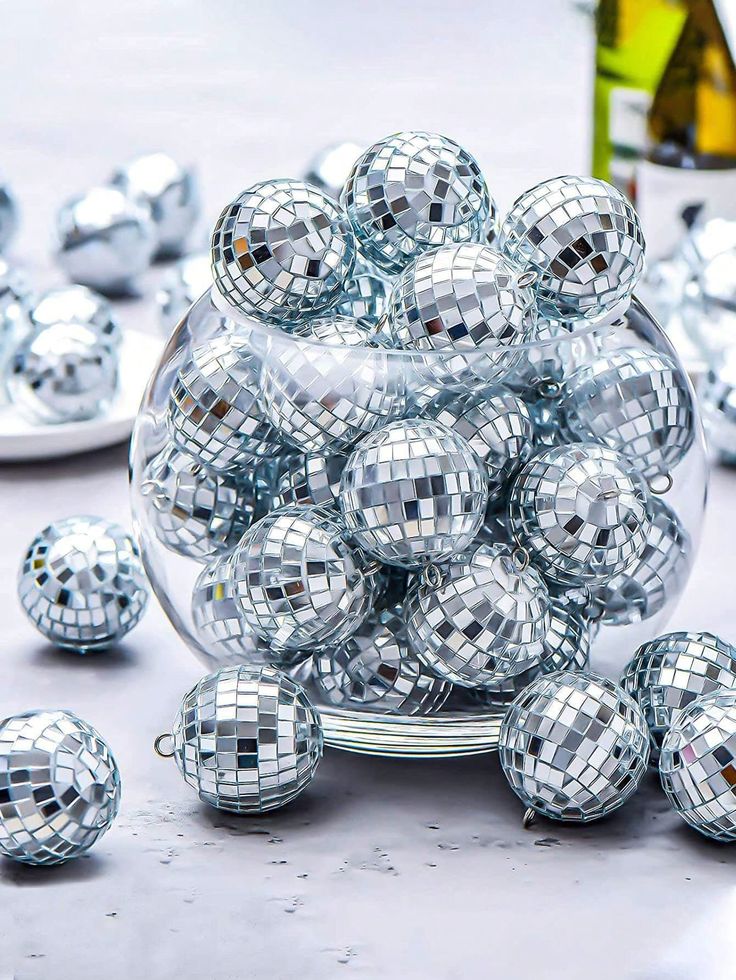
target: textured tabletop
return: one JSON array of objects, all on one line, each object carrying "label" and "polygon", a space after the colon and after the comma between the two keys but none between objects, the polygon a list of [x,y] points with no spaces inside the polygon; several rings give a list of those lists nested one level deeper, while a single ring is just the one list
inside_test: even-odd
[{"label": "textured tabletop", "polygon": [[[116,752],[124,780],[120,819],[91,855],[60,869],[32,869],[0,863],[0,976],[22,980],[158,978],[415,978],[536,977],[713,980],[734,976],[734,851],[702,841],[670,812],[652,777],[625,810],[601,825],[568,828],[544,822],[522,831],[520,804],[506,786],[494,756],[436,763],[383,761],[328,752],[312,787],[285,812],[261,819],[237,819],[201,806],[169,763],[153,755],[152,738],[169,727],[180,697],[202,672],[155,605],[119,651],[86,659],[53,651],[26,624],[15,599],[15,572],[26,544],[45,522],[85,510],[129,524],[124,446],[45,465],[6,466],[0,471],[2,672],[1,714],[37,707],[68,707],[102,730]],[[22,200],[23,228],[12,250],[40,287],[60,281],[47,255],[53,210],[65,197],[106,176],[113,166],[138,151],[161,148],[200,166],[208,220],[241,188],[262,176],[298,174],[313,151],[336,139],[371,140],[401,128],[426,128],[451,134],[476,154],[503,208],[521,189],[547,176],[588,168],[590,23],[567,1],[358,3],[204,4],[186,0],[158,4],[37,1],[4,5],[0,56],[3,144],[1,166]],[[711,630],[736,641],[731,565],[736,548],[735,473],[716,471],[699,561],[673,625]],[[160,268],[146,282],[147,298],[121,308],[125,325],[155,330],[151,299]]]}]

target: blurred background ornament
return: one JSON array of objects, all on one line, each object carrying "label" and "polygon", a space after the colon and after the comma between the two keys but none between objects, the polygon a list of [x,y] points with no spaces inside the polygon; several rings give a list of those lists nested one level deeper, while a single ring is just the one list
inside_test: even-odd
[{"label": "blurred background ornament", "polygon": [[156,232],[149,208],[128,198],[119,189],[108,187],[96,187],[70,200],[58,212],[56,222],[57,260],[71,282],[82,284],[109,296],[129,295],[136,292],[138,279],[149,267],[156,248]]},{"label": "blurred background ornament", "polygon": [[347,220],[337,204],[315,187],[296,180],[277,179],[258,183],[243,192],[223,210],[214,229],[211,246],[212,274],[216,286],[225,301],[249,315],[274,324],[291,323],[324,313],[338,302],[343,288],[352,273],[355,260],[355,242]]},{"label": "blurred background ornament", "polygon": [[665,634],[639,647],[623,673],[621,683],[624,689],[636,699],[643,711],[649,728],[652,744],[652,762],[656,763],[664,737],[681,710],[703,695],[729,689],[736,689],[736,648],[713,634],[706,632],[680,632]]},{"label": "blurred background ornament", "polygon": [[463,687],[495,686],[509,676],[521,673],[538,663],[543,651],[543,642],[550,625],[550,595],[538,572],[530,566],[526,567],[503,546],[480,545],[468,555],[460,555],[441,568],[429,569],[413,577],[405,602],[404,612],[409,643],[414,653],[433,673]]},{"label": "blurred background ornament", "polygon": [[354,230],[359,247],[367,259],[389,274],[399,273],[412,258],[429,249],[452,243],[485,241],[490,220],[496,209],[477,163],[469,153],[448,137],[422,132],[401,132],[375,143],[358,158],[344,186],[342,202]]},{"label": "blurred background ornament", "polygon": [[536,288],[541,313],[552,317],[566,319],[600,316],[611,312],[623,301],[630,297],[643,270],[644,256],[644,241],[637,214],[629,200],[616,188],[606,182],[589,177],[565,176],[542,182],[524,193],[517,199],[502,224],[497,246],[517,267],[537,271]]},{"label": "blurred background ornament", "polygon": [[715,459],[728,465],[736,465],[736,346],[721,357],[715,359],[699,386],[699,393],[704,427],[709,450]]},{"label": "blurred background ornament", "polygon": [[104,297],[85,286],[73,284],[48,290],[34,303],[30,311],[30,317],[35,329],[39,330],[48,327],[52,327],[59,323],[73,323],[82,324],[94,332],[98,339],[113,348],[119,347],[122,339],[122,329],[113,312],[111,305]]},{"label": "blurred background ornament", "polygon": [[198,181],[192,168],[183,167],[166,153],[158,152],[137,157],[115,171],[110,183],[121,190],[131,199],[148,207],[155,226],[157,243],[155,257],[160,259],[180,256],[186,250],[186,243],[200,214],[200,195]]},{"label": "blurred background ornament", "polygon": [[301,686],[285,674],[270,667],[227,666],[205,677],[184,696],[173,726],[173,755],[185,782],[194,788],[202,801],[220,810],[237,813],[264,813],[285,805],[301,793],[312,780],[322,755],[323,739],[319,717]]},{"label": "blurred background ornament", "polygon": [[292,504],[318,504],[328,506],[337,506],[341,478],[347,457],[343,455],[324,455],[317,453],[304,454],[294,453],[287,456],[281,464],[272,502],[274,508]]},{"label": "blurred background ornament", "polygon": [[378,324],[386,309],[387,295],[392,281],[376,270],[358,255],[351,277],[347,280],[341,297],[335,307],[335,313],[365,321],[371,324]]},{"label": "blurred background ornament", "polygon": [[227,474],[209,470],[198,460],[170,446],[161,451],[149,464],[140,490],[150,504],[151,523],[159,540],[172,551],[201,560],[234,548],[253,520],[255,501],[254,487],[245,480],[240,482]]},{"label": "blurred background ornament", "polygon": [[365,149],[362,145],[349,141],[344,141],[331,144],[322,149],[311,161],[303,178],[306,183],[317,186],[323,193],[338,201],[344,185],[351,172],[356,161]]},{"label": "blurred background ornament", "polygon": [[319,692],[327,703],[344,708],[363,708],[375,711],[408,715],[422,715],[438,711],[447,699],[451,689],[448,683],[426,669],[408,645],[401,605],[371,614],[344,644],[334,649],[324,651],[315,657],[315,675]]},{"label": "blurred background ornament", "polygon": [[559,670],[587,671],[590,664],[590,652],[595,628],[585,617],[573,602],[556,597],[551,599],[549,609],[549,625],[543,639],[540,666],[542,673],[552,673]]},{"label": "blurred background ornament", "polygon": [[197,253],[182,258],[176,265],[174,269],[169,271],[163,279],[156,295],[162,329],[168,334],[178,323],[190,307],[213,284],[209,253]]},{"label": "blurred background ornament", "polygon": [[736,729],[736,691],[730,690],[703,695],[674,716],[671,727],[664,735],[659,765],[662,786],[672,806],[687,823],[706,837],[728,843],[736,841]]},{"label": "blurred background ornament", "polygon": [[388,564],[411,568],[431,562],[446,560],[469,546],[482,525],[488,500],[487,478],[482,464],[469,445],[460,435],[431,420],[411,419],[395,422],[364,437],[349,457],[343,472],[339,503],[348,528],[357,543],[376,558]]},{"label": "blurred background ornament", "polygon": [[649,743],[646,722],[636,702],[612,681],[593,673],[559,671],[536,679],[514,700],[502,723],[499,742],[500,763],[510,786],[526,806],[551,819],[575,822],[588,822],[610,814],[623,805],[636,790],[647,769]]},{"label": "blurred background ornament", "polygon": [[117,764],[106,742],[92,726],[69,712],[57,710],[38,710],[7,717],[0,724],[0,853],[13,860],[32,865],[55,865],[80,856],[90,849],[111,826],[119,810],[121,785]]},{"label": "blurred background ornament", "polygon": [[21,271],[9,265],[4,259],[0,258],[0,407],[7,398],[7,376],[15,350],[22,340],[31,332],[32,328],[29,312],[31,301],[31,291],[25,276]]},{"label": "blurred background ornament", "polygon": [[28,334],[17,346],[9,366],[7,385],[10,398],[17,410],[32,421],[54,424],[90,419],[102,414],[110,407],[118,386],[118,362],[117,351],[85,324],[74,322],[61,322]]},{"label": "blurred background ornament", "polygon": [[19,218],[18,213],[18,208],[15,196],[7,182],[0,180],[0,255],[6,251],[17,230]]},{"label": "blurred background ornament", "polygon": [[38,533],[28,547],[18,576],[18,595],[25,613],[43,636],[54,645],[83,654],[98,651],[117,644],[137,623],[145,610],[149,595],[148,586],[137,548],[131,536],[118,525],[97,517],[75,516],[51,524]]}]

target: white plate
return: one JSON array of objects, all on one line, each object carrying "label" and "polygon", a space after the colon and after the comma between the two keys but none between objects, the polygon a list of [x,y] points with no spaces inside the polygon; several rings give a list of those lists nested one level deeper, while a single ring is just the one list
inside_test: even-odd
[{"label": "white plate", "polygon": [[124,333],[120,350],[118,393],[109,411],[102,416],[90,420],[53,425],[43,424],[35,425],[21,417],[11,404],[0,407],[0,461],[15,461],[50,458],[80,453],[113,445],[123,441],[130,436],[143,394],[149,378],[157,364],[163,349],[163,339],[128,328]]}]

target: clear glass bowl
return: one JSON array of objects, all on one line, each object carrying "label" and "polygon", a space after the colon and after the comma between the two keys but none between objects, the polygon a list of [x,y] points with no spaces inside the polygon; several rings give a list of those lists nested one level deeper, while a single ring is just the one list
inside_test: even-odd
[{"label": "clear glass bowl", "polygon": [[[178,633],[209,671],[238,659],[221,655],[197,633],[190,602],[194,585],[204,566],[201,559],[173,551],[160,528],[146,475],[152,459],[172,444],[168,408],[173,383],[194,348],[219,335],[236,333],[260,371],[254,385],[261,388],[279,378],[298,379],[304,370],[329,380],[329,396],[322,399],[322,408],[340,415],[340,406],[355,396],[356,385],[370,385],[378,396],[379,411],[398,391],[404,415],[421,416],[431,399],[501,381],[512,367],[514,379],[523,378],[521,394],[532,411],[540,443],[572,441],[577,437],[554,427],[562,380],[573,370],[607,352],[631,347],[664,354],[675,362],[677,374],[693,405],[687,449],[671,470],[648,481],[650,490],[675,513],[690,542],[689,561],[655,615],[623,625],[596,625],[590,667],[616,678],[637,646],[662,632],[684,586],[698,543],[706,495],[707,467],[701,428],[691,387],[668,340],[643,306],[635,299],[624,313],[618,312],[603,321],[575,325],[549,324],[535,343],[510,349],[497,346],[471,352],[408,352],[381,346],[331,346],[302,338],[244,317],[228,307],[225,313],[210,291],[195,303],[172,334],[143,400],[131,446],[131,483],[133,515],[141,551],[152,586]],[[460,755],[489,751],[496,746],[503,709],[498,703],[483,707],[463,690],[457,688],[440,711],[428,716],[410,716],[326,705],[311,682],[309,659],[293,669],[306,684],[321,713],[328,745],[365,753],[422,757]],[[238,479],[259,484],[255,520],[272,506],[262,484],[277,478],[281,457],[296,450],[268,440],[257,443],[258,454],[240,468]],[[339,417],[333,434],[349,440],[359,438]],[[293,438],[300,439],[308,427],[298,413],[293,417]],[[606,410],[615,413],[616,387],[609,389]],[[590,616],[596,613],[583,594]],[[232,541],[219,545],[224,550],[235,545]],[[288,399],[280,408],[292,411]],[[388,413],[397,411],[393,401]]]}]

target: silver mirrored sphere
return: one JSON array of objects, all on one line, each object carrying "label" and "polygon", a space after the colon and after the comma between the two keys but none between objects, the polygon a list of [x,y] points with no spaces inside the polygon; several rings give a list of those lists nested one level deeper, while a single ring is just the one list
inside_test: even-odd
[{"label": "silver mirrored sphere", "polygon": [[181,255],[200,213],[200,197],[198,181],[192,168],[183,167],[166,153],[157,152],[139,156],[114,172],[111,181],[112,185],[121,189],[127,196],[149,208],[155,226],[157,241],[156,258],[169,258]]},{"label": "silver mirrored sphere", "polygon": [[156,295],[158,305],[161,325],[166,333],[170,332],[180,321],[193,303],[211,287],[213,282],[209,254],[201,253],[188,256],[180,260],[176,265],[163,279]]},{"label": "silver mirrored sphere", "polygon": [[661,500],[653,499],[650,504],[651,517],[643,550],[634,562],[603,585],[592,587],[590,597],[590,609],[597,622],[609,625],[624,625],[645,620],[657,615],[671,598],[679,594],[689,571],[693,556],[691,539],[674,511]]},{"label": "silver mirrored sphere", "polygon": [[271,506],[276,507],[292,504],[319,504],[327,506],[337,506],[341,478],[347,457],[340,455],[324,455],[315,453],[304,455],[295,453],[286,457],[281,464]]},{"label": "silver mirrored sphere", "polygon": [[360,248],[369,261],[391,274],[399,273],[410,260],[428,249],[453,243],[486,241],[490,219],[496,209],[476,160],[465,150],[449,138],[424,132],[401,132],[377,142],[360,156],[344,186],[342,200]]},{"label": "silver mirrored sphere", "polygon": [[435,561],[443,561],[469,546],[482,526],[488,500],[488,480],[482,463],[463,437],[435,421],[422,419],[409,419],[395,422],[363,438],[348,459],[343,472],[339,502],[348,528],[357,543],[376,558],[388,564],[411,568]]},{"label": "silver mirrored sphere", "polygon": [[291,323],[324,313],[338,301],[355,263],[355,242],[347,220],[338,205],[315,187],[295,180],[277,179],[258,183],[243,192],[222,211],[212,236],[211,255],[213,278],[220,293],[230,304],[259,319],[275,323]]},{"label": "silver mirrored sphere", "polygon": [[725,463],[732,465],[736,462],[736,349],[729,352],[709,369],[699,388],[699,395],[702,414],[709,449],[715,457]]},{"label": "silver mirrored sphere", "polygon": [[121,190],[111,187],[96,187],[81,196],[72,199],[59,210],[56,221],[57,261],[72,282],[82,284],[109,296],[125,295],[135,292],[138,278],[150,265],[157,243],[156,231],[148,208],[130,199]]},{"label": "silver mirrored sphere", "polygon": [[513,702],[502,722],[499,743],[499,756],[502,768],[511,787],[524,804],[551,819],[575,822],[588,822],[610,814],[623,805],[636,790],[647,770],[649,743],[646,723],[636,701],[610,680],[592,673],[562,671],[538,677]]},{"label": "silver mirrored sphere", "polygon": [[645,548],[650,519],[648,499],[644,482],[626,458],[610,449],[591,442],[543,449],[525,464],[511,488],[509,499],[509,519],[513,535],[520,546],[528,551],[532,559],[548,579],[565,584],[606,582],[624,570],[638,558]]},{"label": "silver mirrored sphere", "polygon": [[259,396],[264,415],[285,442],[295,448],[307,453],[344,450],[364,434],[384,425],[401,414],[405,404],[405,377],[386,351],[374,344],[369,351],[374,331],[370,324],[345,317],[333,316],[328,318],[318,318],[292,328],[291,334],[305,342],[286,345],[277,340],[261,372]]},{"label": "silver mirrored sphere", "polygon": [[373,607],[377,593],[377,565],[371,564],[361,551],[349,542],[349,533],[339,514],[328,508],[310,505],[297,505],[280,508],[263,517],[245,534],[233,554],[231,569],[236,581],[236,592],[242,612],[252,629],[275,649],[310,650],[341,643],[357,629]]},{"label": "silver mirrored sphere", "polygon": [[145,467],[139,490],[146,500],[151,525],[158,540],[171,551],[201,560],[234,548],[253,520],[255,501],[254,487],[246,480],[237,481],[228,474],[207,469],[200,461],[171,446],[162,451]]},{"label": "silver mirrored sphere", "polygon": [[0,253],[4,252],[17,231],[18,223],[18,208],[15,197],[10,187],[6,182],[2,181],[0,184]]},{"label": "silver mirrored sphere", "polygon": [[586,671],[590,666],[590,652],[595,629],[574,604],[556,597],[550,601],[549,627],[542,641],[543,648],[539,664],[543,673],[552,673],[559,670],[569,670]]},{"label": "silver mirrored sphere", "polygon": [[535,270],[538,275],[536,286],[540,308],[544,314],[560,318],[596,317],[609,312],[631,295],[643,271],[644,255],[644,240],[637,214],[631,203],[618,189],[603,181],[590,177],[564,176],[542,182],[524,193],[516,201],[502,224],[497,246],[518,267]]},{"label": "silver mirrored sphere", "polygon": [[336,649],[322,652],[315,657],[315,673],[317,688],[326,702],[342,708],[354,708],[408,715],[430,714],[440,709],[449,696],[451,685],[427,670],[409,646],[401,606],[373,613],[345,643]]},{"label": "silver mirrored sphere", "polygon": [[582,366],[566,380],[562,401],[567,426],[578,439],[598,441],[629,457],[646,478],[670,472],[683,458],[692,444],[696,427],[693,400],[686,377],[673,358],[664,353],[632,347],[609,351],[593,361]]},{"label": "silver mirrored sphere", "polygon": [[338,199],[356,161],[364,150],[364,146],[350,141],[343,141],[326,146],[313,158],[304,176],[305,182],[315,186],[332,198]]},{"label": "silver mirrored sphere", "polygon": [[264,417],[258,399],[260,364],[243,338],[236,335],[221,335],[196,347],[178,371],[169,395],[168,414],[171,436],[177,446],[209,467],[220,471],[239,470],[256,457],[272,455],[281,449],[274,429]]},{"label": "silver mirrored sphere", "polygon": [[427,415],[463,437],[486,467],[491,499],[495,498],[532,453],[534,432],[530,413],[524,402],[510,390],[498,387],[489,389],[479,394],[465,394],[440,399],[426,410]]},{"label": "silver mirrored sphere", "polygon": [[11,361],[17,347],[32,331],[33,327],[29,314],[31,299],[30,287],[24,274],[0,258],[0,406],[6,401],[8,396],[6,383]]},{"label": "silver mirrored sphere", "polygon": [[507,677],[524,672],[538,663],[550,622],[548,591],[539,573],[531,567],[522,568],[506,547],[481,545],[469,554],[456,557],[435,574],[423,573],[414,577],[406,598],[404,610],[409,643],[416,656],[435,674],[463,687],[483,687],[496,685]]},{"label": "silver mirrored sphere", "polygon": [[148,585],[137,548],[131,536],[115,523],[92,516],[75,516],[58,521],[43,529],[30,543],[19,572],[18,593],[22,608],[41,634],[54,645],[83,653],[104,649],[118,643],[137,623],[145,610],[149,594]]},{"label": "silver mirrored sphere", "polygon": [[665,634],[639,647],[623,672],[621,682],[623,688],[637,700],[646,718],[652,741],[652,761],[656,762],[664,737],[680,711],[701,696],[728,689],[736,689],[736,647],[707,632],[679,632]]},{"label": "silver mirrored sphere", "polygon": [[352,275],[346,282],[343,292],[334,309],[334,313],[355,318],[377,325],[385,311],[391,281],[359,257],[356,261]]},{"label": "silver mirrored sphere", "polygon": [[662,786],[673,808],[689,825],[708,838],[729,843],[736,841],[736,707],[736,690],[705,695],[693,702],[675,717],[672,726],[664,737],[659,765]]},{"label": "silver mirrored sphere", "polygon": [[243,814],[268,812],[289,803],[304,790],[313,777],[322,755],[323,739],[319,717],[302,688],[284,673],[269,667],[230,666],[202,678],[183,699],[173,725],[174,758],[184,779],[195,790],[202,801],[220,810]]},{"label": "silver mirrored sphere", "polygon": [[112,825],[120,806],[121,782],[118,767],[107,743],[93,727],[70,712],[58,710],[39,710],[11,716],[0,722],[0,854],[19,862],[34,865],[56,865],[78,857],[90,849]]},{"label": "silver mirrored sphere", "polygon": [[116,393],[118,381],[118,353],[82,322],[58,323],[29,334],[18,345],[10,362],[7,383],[10,399],[21,413],[32,421],[47,424],[54,424],[85,420],[103,414],[110,406]]},{"label": "silver mirrored sphere", "polygon": [[36,329],[53,326],[58,323],[76,323],[84,325],[94,332],[99,339],[113,347],[118,347],[122,339],[122,328],[113,313],[111,304],[101,295],[86,287],[77,284],[48,290],[36,301],[30,312],[30,317]]}]

